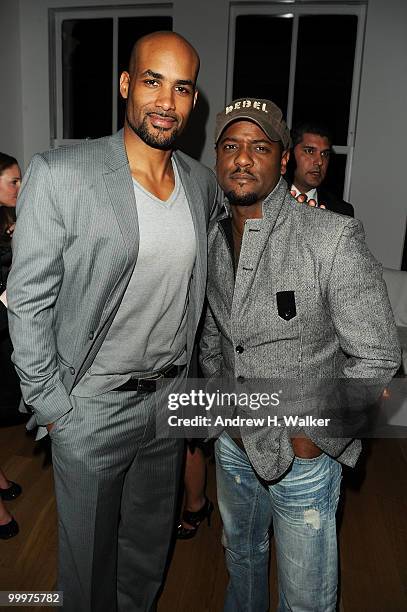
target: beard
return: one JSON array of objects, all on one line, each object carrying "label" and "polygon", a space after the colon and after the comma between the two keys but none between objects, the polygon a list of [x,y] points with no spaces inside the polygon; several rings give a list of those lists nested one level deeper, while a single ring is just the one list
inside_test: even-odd
[{"label": "beard", "polygon": [[225,194],[230,204],[230,205],[250,206],[256,203],[259,199],[258,194],[254,192],[247,193],[242,195],[238,195],[233,189]]},{"label": "beard", "polygon": [[178,127],[170,132],[170,128],[154,128],[159,132],[156,134],[152,134],[149,130],[146,116],[138,127],[130,119],[128,115],[126,115],[126,119],[129,126],[141,139],[146,144],[151,147],[163,150],[168,150],[172,148],[178,135]]}]

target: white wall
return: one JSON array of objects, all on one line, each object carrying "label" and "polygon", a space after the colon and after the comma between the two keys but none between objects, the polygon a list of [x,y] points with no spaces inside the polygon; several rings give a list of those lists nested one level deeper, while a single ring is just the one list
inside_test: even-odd
[{"label": "white wall", "polygon": [[403,244],[406,227],[407,201],[404,195],[407,178],[406,168],[407,118],[407,2],[403,0],[370,0],[368,8],[360,95],[350,197],[355,206],[358,216],[363,222],[369,246],[375,255],[385,266],[400,269]]},{"label": "white wall", "polygon": [[19,4],[14,0],[0,0],[0,30],[1,52],[0,119],[0,151],[16,157],[23,166],[24,160],[22,136],[22,107],[20,41]]},{"label": "white wall", "polygon": [[[376,257],[386,266],[400,268],[406,218],[406,206],[399,194],[403,188],[404,150],[407,139],[406,104],[407,98],[407,4],[404,0],[369,0],[355,151],[351,187],[351,200],[365,227],[369,245]],[[16,6],[20,6],[20,16],[23,116],[22,125],[19,119],[21,112],[13,101],[17,95],[18,83],[13,85],[15,92],[12,96],[0,96],[2,103],[1,128],[6,123],[5,116],[15,113],[15,126],[6,126],[15,133],[14,139],[18,150],[18,139],[23,139],[23,164],[27,164],[34,152],[50,148],[50,139],[48,53],[48,8],[116,4],[115,0],[13,0],[2,0],[1,7],[9,7],[11,20],[18,26]],[[199,51],[202,62],[199,84],[203,100],[203,116],[207,110],[206,141],[201,160],[209,166],[214,166],[213,142],[214,116],[225,104],[225,77],[226,73],[229,0],[173,0],[174,29],[190,40]],[[11,33],[2,23],[0,33],[6,30],[7,38],[18,46],[19,32]],[[117,0],[117,4],[136,4],[138,0]],[[14,51],[11,63],[18,64]]]}]

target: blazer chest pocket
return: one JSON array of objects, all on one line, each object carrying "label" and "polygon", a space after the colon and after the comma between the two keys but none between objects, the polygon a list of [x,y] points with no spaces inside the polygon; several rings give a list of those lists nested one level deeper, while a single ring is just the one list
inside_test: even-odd
[{"label": "blazer chest pocket", "polygon": [[277,310],[279,317],[284,320],[289,321],[295,317],[297,313],[296,308],[295,295],[295,291],[280,291],[276,293]]}]

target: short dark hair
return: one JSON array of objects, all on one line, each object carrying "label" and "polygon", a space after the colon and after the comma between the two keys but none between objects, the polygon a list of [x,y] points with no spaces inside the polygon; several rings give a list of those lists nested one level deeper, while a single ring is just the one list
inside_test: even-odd
[{"label": "short dark hair", "polygon": [[0,175],[6,170],[12,166],[15,165],[19,166],[17,160],[13,157],[4,153],[0,152]]},{"label": "short dark hair", "polygon": [[301,142],[304,134],[307,133],[316,134],[320,136],[328,139],[331,146],[333,141],[331,129],[329,127],[321,122],[310,120],[296,123],[291,130],[292,145],[293,149],[297,144]]},{"label": "short dark hair", "polygon": [[285,178],[290,187],[293,182],[296,166],[295,156],[294,155],[294,147],[301,142],[305,133],[316,134],[322,137],[326,137],[328,139],[330,147],[332,144],[332,131],[324,124],[316,120],[309,120],[305,121],[301,121],[296,123],[291,130],[291,136],[292,144],[291,153],[286,170]]},{"label": "short dark hair", "polygon": [[[16,218],[15,215],[15,210],[13,209],[2,206],[0,201],[0,247],[4,246],[9,245],[11,241],[11,237],[5,233],[10,224],[14,223]],[[3,173],[3,172],[14,165],[18,165],[17,160],[13,157],[7,154],[0,152],[0,177]]]}]

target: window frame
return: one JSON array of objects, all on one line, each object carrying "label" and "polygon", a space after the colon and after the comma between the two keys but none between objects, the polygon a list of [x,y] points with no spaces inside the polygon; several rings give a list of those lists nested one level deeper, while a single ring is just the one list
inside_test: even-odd
[{"label": "window frame", "polygon": [[62,22],[69,19],[92,19],[113,18],[112,55],[112,133],[117,132],[118,96],[119,79],[118,70],[118,35],[119,19],[125,17],[173,17],[173,3],[155,3],[153,4],[145,4],[122,6],[63,8],[49,9],[49,34],[50,80],[50,144],[52,148],[80,143],[85,139],[69,139],[63,138],[63,76],[62,53]]},{"label": "window frame", "polygon": [[358,2],[322,4],[302,2],[298,4],[288,0],[283,0],[264,3],[260,2],[241,3],[231,1],[229,13],[229,34],[228,41],[226,90],[225,105],[231,100],[233,91],[234,57],[236,29],[236,17],[243,15],[282,15],[293,16],[293,24],[291,46],[290,69],[287,109],[282,109],[286,114],[287,125],[291,128],[294,99],[295,78],[297,54],[298,20],[300,16],[309,15],[356,15],[358,20],[349,113],[349,119],[346,145],[333,145],[333,149],[337,154],[346,155],[346,164],[343,197],[347,201],[350,193],[351,173],[355,141],[358,104],[361,76],[362,58],[366,19],[366,4]]}]

